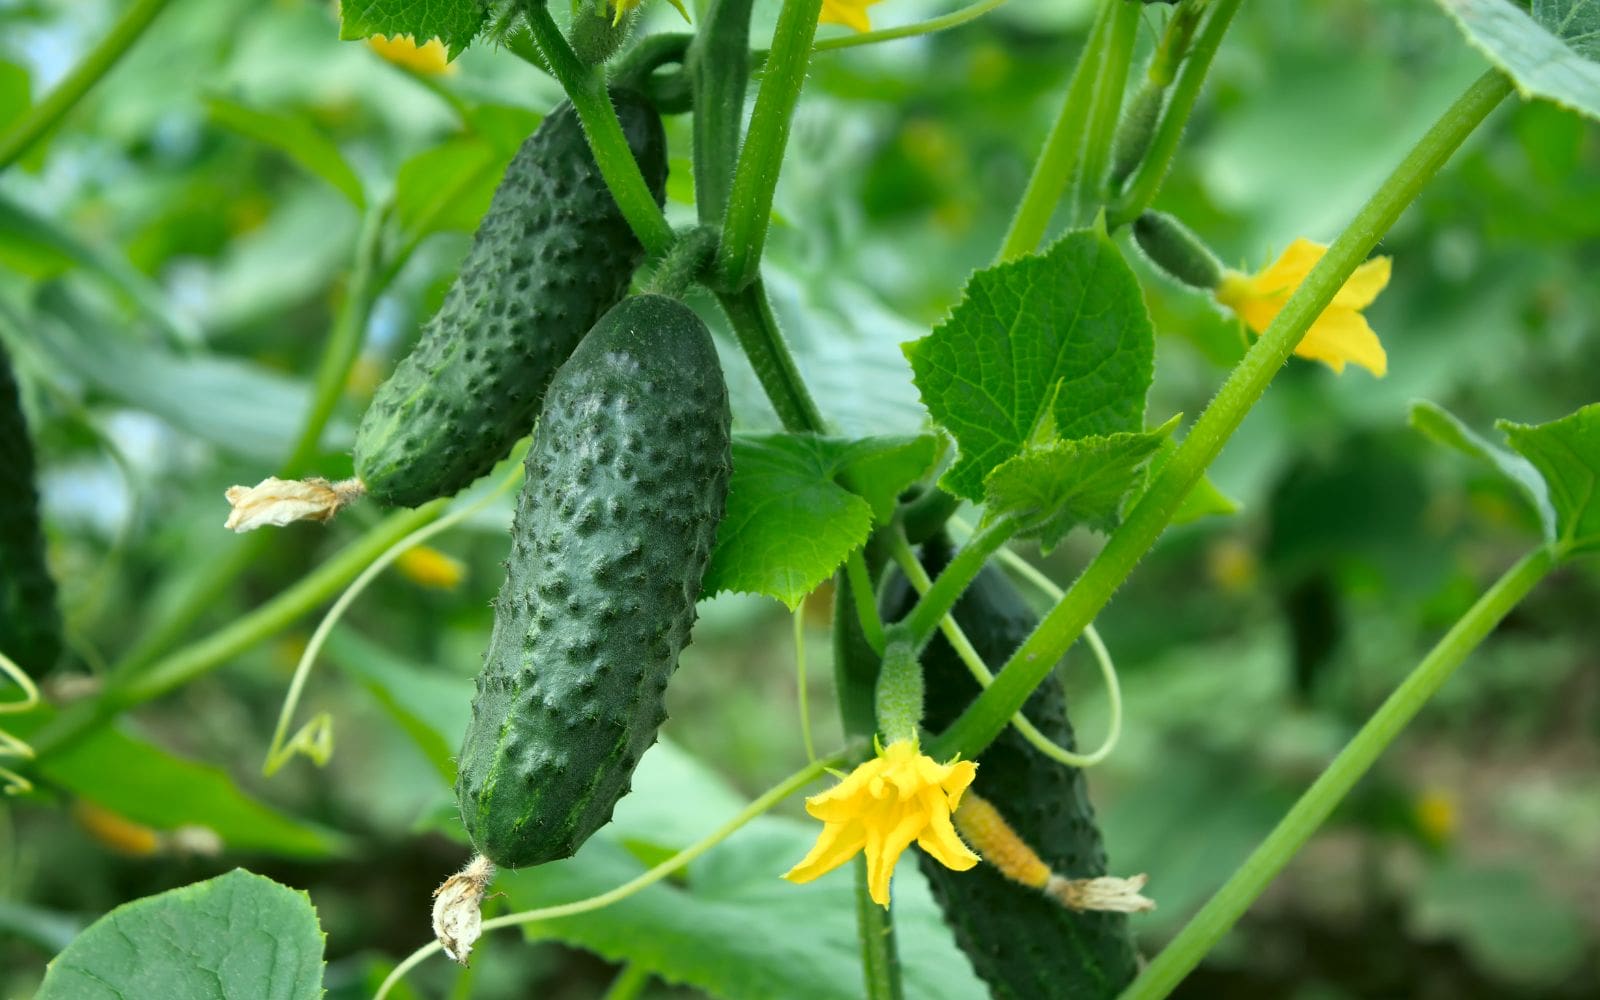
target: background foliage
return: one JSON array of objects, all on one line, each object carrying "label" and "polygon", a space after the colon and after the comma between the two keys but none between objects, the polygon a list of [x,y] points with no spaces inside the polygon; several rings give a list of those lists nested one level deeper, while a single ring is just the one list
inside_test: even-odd
[{"label": "background foliage", "polygon": [[[354,417],[442,295],[505,161],[559,94],[554,82],[508,53],[474,46],[444,78],[417,79],[339,34],[325,3],[180,0],[32,162],[0,179],[0,335],[17,358],[42,456],[50,545],[77,664],[85,673],[222,627],[315,567],[380,516],[359,506],[328,527],[296,526],[261,544],[222,533],[222,489],[258,478],[287,455],[303,420],[318,356],[347,293],[365,214],[389,207],[411,253],[383,289],[317,472],[347,474]],[[1129,723],[1123,749],[1090,776],[1115,871],[1149,871],[1160,910],[1135,922],[1152,951],[1225,877],[1416,657],[1538,530],[1513,488],[1408,428],[1409,401],[1435,399],[1484,432],[1496,416],[1541,423],[1591,401],[1600,364],[1600,131],[1551,104],[1513,102],[1493,118],[1385,240],[1396,279],[1368,314],[1390,353],[1385,380],[1293,362],[1224,452],[1211,477],[1244,511],[1173,529],[1099,622],[1126,678]],[[363,997],[394,959],[426,938],[426,895],[463,857],[448,780],[500,573],[510,502],[501,499],[437,542],[467,570],[446,590],[391,572],[361,599],[332,642],[307,698],[336,719],[336,754],[323,770],[299,760],[267,782],[258,774],[290,668],[314,621],[305,620],[54,763],[37,793],[0,811],[0,995],[27,996],[74,931],[119,903],[245,866],[309,892],[328,937],[330,996]],[[1582,996],[1600,974],[1600,585],[1592,564],[1565,570],[1516,611],[1185,989],[1193,996]],[[1087,3],[1017,0],[950,34],[818,56],[796,123],[767,264],[779,311],[822,409],[850,435],[916,435],[925,420],[898,345],[941,322],[969,272],[991,259],[1086,27]],[[1483,60],[1430,1],[1248,3],[1225,44],[1160,207],[1180,214],[1235,266],[1260,266],[1297,235],[1328,239]],[[686,873],[614,910],[532,928],[534,948],[491,937],[471,972],[425,966],[418,994],[470,978],[473,997],[595,996],[623,959],[725,996],[810,980],[817,996],[853,996],[853,941],[844,877],[792,888],[775,877],[805,847],[806,829],[781,816],[757,824]],[[527,906],[605,889],[703,833],[801,761],[787,615],[777,603],[727,596],[708,603],[670,696],[669,748],[653,752],[622,818],[576,860],[515,879],[509,903]],[[1197,412],[1245,346],[1239,329],[1200,297],[1143,273],[1158,336],[1151,416]],[[36,0],[0,6],[0,126],[55,83],[120,5]],[[908,889],[900,921],[921,996],[976,995],[922,891]],[[165,625],[209,567],[252,543],[250,569],[182,629]],[[1106,716],[1085,656],[1067,662],[1080,730],[1094,743]],[[745,363],[725,352],[742,429],[776,428]],[[825,600],[807,603],[813,698],[827,705]],[[687,219],[687,121],[676,119],[668,213]],[[114,830],[89,803],[164,833],[153,855]],[[892,0],[873,9],[878,23],[899,24],[948,9],[944,3]],[[1044,563],[1065,580],[1096,543],[1073,534]],[[211,829],[222,855],[184,851],[188,827]],[[837,720],[815,711],[818,746],[833,745]],[[777,4],[757,3],[757,35],[770,32]]]}]

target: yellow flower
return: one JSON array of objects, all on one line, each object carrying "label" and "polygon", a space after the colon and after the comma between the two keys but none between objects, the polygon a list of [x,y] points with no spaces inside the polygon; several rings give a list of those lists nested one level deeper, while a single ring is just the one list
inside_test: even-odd
[{"label": "yellow flower", "polygon": [[[1382,378],[1388,368],[1385,350],[1361,313],[1387,285],[1392,267],[1389,257],[1377,257],[1360,264],[1321,315],[1315,320],[1293,353],[1301,357],[1322,362],[1341,373],[1346,363],[1356,363]],[[1262,333],[1327,250],[1325,245],[1297,238],[1274,263],[1254,276],[1229,270],[1214,293],[1218,302],[1233,310],[1255,333]]]},{"label": "yellow flower", "polygon": [[915,740],[898,740],[881,749],[878,756],[863,763],[833,788],[807,799],[807,813],[825,824],[814,848],[783,877],[797,883],[808,882],[844,864],[862,850],[867,855],[869,895],[877,904],[888,907],[890,880],[900,855],[914,842],[945,866],[960,872],[972,868],[980,859],[959,838],[950,818],[975,775],[976,763],[963,760],[941,765],[921,753]]},{"label": "yellow flower", "polygon": [[443,590],[455,589],[466,576],[466,567],[462,562],[430,546],[418,545],[401,554],[397,560],[397,567],[401,574],[421,586]]},{"label": "yellow flower", "polygon": [[882,0],[823,0],[818,23],[843,25],[859,32],[870,31],[871,25],[866,9]]},{"label": "yellow flower", "polygon": [[419,46],[411,35],[395,35],[391,37],[375,35],[367,39],[369,46],[386,60],[400,67],[425,75],[437,75],[453,73],[456,68],[449,63],[447,50],[439,39],[433,38]]}]

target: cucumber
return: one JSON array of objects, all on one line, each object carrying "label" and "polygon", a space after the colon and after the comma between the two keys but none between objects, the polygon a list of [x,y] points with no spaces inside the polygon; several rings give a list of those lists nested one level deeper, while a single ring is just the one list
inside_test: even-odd
[{"label": "cucumber", "polygon": [[615,804],[629,788],[632,772],[665,718],[664,693],[692,627],[703,574],[724,508],[731,466],[729,399],[708,329],[690,309],[668,297],[643,295],[627,299],[604,316],[554,378],[545,399],[512,527],[513,545],[460,759],[456,793],[466,828],[477,850],[499,866],[516,868],[569,857],[610,817]]},{"label": "cucumber", "polygon": [[[456,279],[414,348],[378,390],[359,426],[354,450],[355,468],[369,495],[385,505],[413,506],[456,493],[490,470],[530,428],[548,382],[594,322],[624,296],[645,252],[612,199],[591,153],[575,108],[565,102],[545,118],[509,164]],[[658,204],[663,201],[667,170],[665,137],[660,117],[644,97],[625,89],[610,93],[634,155]]]},{"label": "cucumber", "polygon": [[[1072,912],[1040,892],[1008,880],[987,863],[966,872],[950,871],[919,852],[921,866],[958,944],[995,997],[1009,1000],[1100,1000],[1117,996],[1136,974],[1136,956],[1125,914]],[[1106,874],[1106,858],[1082,773],[1045,758],[1009,727],[981,756],[973,788],[992,803],[1056,874],[1075,879]],[[990,566],[978,575],[955,607],[955,618],[984,661],[996,671],[1039,622],[1007,577]],[[980,692],[979,685],[941,634],[925,650],[926,728],[936,732],[950,725]],[[1061,682],[1051,674],[1028,701],[1024,712],[1040,731],[1060,745],[1074,745]],[[914,592],[897,573],[884,592],[886,621],[902,617],[914,601]],[[922,559],[930,575],[937,575],[951,556],[948,541],[937,537],[924,545]]]},{"label": "cucumber", "polygon": [[5,470],[0,482],[0,650],[31,676],[38,677],[54,668],[62,652],[61,622],[56,601],[56,587],[48,571],[35,482],[35,462],[18,389],[7,353],[0,344],[0,470]]}]

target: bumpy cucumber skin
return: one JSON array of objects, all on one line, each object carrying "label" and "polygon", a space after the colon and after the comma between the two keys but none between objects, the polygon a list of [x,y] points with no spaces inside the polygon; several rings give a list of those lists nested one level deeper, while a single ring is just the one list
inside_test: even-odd
[{"label": "bumpy cucumber skin", "polygon": [[707,327],[686,306],[662,296],[643,295],[627,299],[605,316],[556,375],[546,396],[512,528],[513,547],[462,751],[456,791],[466,827],[477,849],[501,867],[521,867],[569,857],[610,817],[615,804],[628,790],[633,770],[666,717],[663,695],[695,618],[695,603],[723,511],[731,468],[729,398]]},{"label": "bumpy cucumber skin", "polygon": [[[1101,1000],[1117,996],[1137,972],[1135,951],[1125,915],[1070,912],[1039,892],[1011,882],[986,863],[966,872],[950,871],[918,851],[920,864],[957,942],[995,998],[1003,1000]],[[1081,772],[1046,759],[1009,728],[981,756],[973,789],[990,801],[1058,875],[1089,878],[1107,873],[1105,853]],[[955,618],[986,664],[997,670],[1039,621],[1008,579],[992,566],[980,573],[955,607]],[[934,638],[924,655],[927,729],[937,732],[952,723],[981,690],[943,635]],[[1052,674],[1029,699],[1024,712],[1041,733],[1069,748],[1074,742],[1061,682]],[[886,615],[892,620],[908,611],[914,595],[898,575],[885,592]],[[948,542],[937,538],[924,546],[923,561],[932,576],[948,561]]]},{"label": "bumpy cucumber skin", "polygon": [[[427,324],[416,346],[378,390],[359,426],[354,452],[356,471],[370,496],[386,505],[413,506],[456,493],[490,470],[530,428],[549,380],[596,320],[623,297],[645,253],[612,198],[592,156],[575,109],[566,102],[549,114],[512,160],[438,313]],[[642,95],[615,89],[611,96],[634,155],[658,204],[663,201],[667,169],[665,137],[660,117]]]},{"label": "bumpy cucumber skin", "polygon": [[0,650],[31,676],[40,676],[55,667],[62,650],[61,626],[54,582],[48,572],[35,483],[35,465],[31,442],[8,355],[0,345],[0,496]]}]

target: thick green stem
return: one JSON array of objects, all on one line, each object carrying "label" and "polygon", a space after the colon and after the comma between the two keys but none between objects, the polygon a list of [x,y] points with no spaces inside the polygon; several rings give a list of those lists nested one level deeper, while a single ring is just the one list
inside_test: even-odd
[{"label": "thick green stem", "polygon": [[[957,601],[993,554],[1001,548],[1015,533],[1015,523],[1007,517],[988,525],[977,533],[958,551],[904,619],[893,628],[904,628],[912,639],[914,647],[920,650],[932,636],[945,616],[951,612]],[[901,546],[907,545],[903,536],[898,541]]]},{"label": "thick green stem", "polygon": [[717,293],[736,336],[782,425],[790,431],[820,433],[826,431],[826,424],[800,374],[771,309],[764,285],[759,278],[735,293]]},{"label": "thick green stem", "polygon": [[1152,203],[1169,168],[1215,55],[1242,0],[1217,0],[1192,47],[1184,59],[1156,132],[1138,168],[1108,213],[1108,228],[1115,228],[1133,221]]},{"label": "thick green stem", "polygon": [[696,205],[701,224],[718,226],[724,221],[737,158],[750,68],[749,37],[752,0],[711,0],[698,34],[689,49],[686,63],[694,97],[693,154]]},{"label": "thick green stem", "polygon": [[667,252],[673,241],[673,233],[635,161],[600,74],[577,59],[546,7],[545,0],[520,0],[534,40],[577,111],[601,173],[617,205],[642,244],[653,257]]},{"label": "thick green stem", "polygon": [[1514,565],[1459,620],[1379,708],[1244,863],[1122,995],[1122,1000],[1152,1000],[1167,996],[1241,916],[1304,845],[1407,724],[1434,695],[1471,652],[1557,563],[1550,549],[1542,546]]},{"label": "thick green stem", "polygon": [[1084,225],[1103,202],[1108,168],[1121,111],[1123,98],[1137,32],[1142,5],[1131,0],[1108,0],[1113,10],[1103,54],[1100,59],[1083,144],[1082,161],[1074,183],[1073,214],[1075,224]]},{"label": "thick green stem", "polygon": [[331,597],[397,541],[438,516],[449,501],[440,500],[389,516],[291,587],[216,632],[143,669],[114,671],[103,693],[92,702],[72,707],[38,737],[34,744],[41,757],[66,746],[119,713],[160,696],[211,671],[257,643],[281,631]]},{"label": "thick green stem", "polygon": [[903,1000],[904,994],[891,910],[880,906],[871,898],[866,855],[862,854],[853,864],[855,884],[854,888],[866,999],[871,1000]]},{"label": "thick green stem", "polygon": [[54,89],[0,137],[0,173],[22,157],[57,124],[122,57],[167,6],[170,0],[134,0],[108,34]]},{"label": "thick green stem", "polygon": [[806,75],[822,0],[784,0],[746,141],[740,153],[727,206],[718,261],[720,287],[737,292],[758,279],[761,255],[769,226],[773,197],[788,139],[792,118]]},{"label": "thick green stem", "polygon": [[1512,90],[1508,78],[1493,69],[1475,81],[1422,138],[1337,239],[1241,361],[1169,461],[1089,566],[999,673],[994,682],[936,743],[936,759],[976,757],[1002,730],[1047,673],[1096,616],[1168,524],[1184,498],[1267,387],[1311,325],[1399,215],[1467,137]]},{"label": "thick green stem", "polygon": [[1050,131],[997,256],[997,262],[1009,261],[1034,251],[1045,234],[1056,207],[1077,170],[1095,82],[1113,7],[1124,0],[1105,0],[1087,38],[1069,82],[1058,117]]}]

